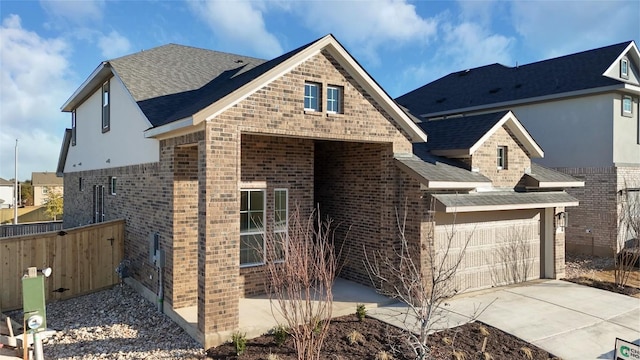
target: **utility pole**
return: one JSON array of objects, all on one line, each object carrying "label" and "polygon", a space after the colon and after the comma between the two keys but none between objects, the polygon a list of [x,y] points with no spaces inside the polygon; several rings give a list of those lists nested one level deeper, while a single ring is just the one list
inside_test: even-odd
[{"label": "utility pole", "polygon": [[15,160],[14,158],[15,166],[15,170],[14,179],[15,183],[14,188],[14,224],[18,224],[18,170],[18,139],[16,139],[15,150]]}]

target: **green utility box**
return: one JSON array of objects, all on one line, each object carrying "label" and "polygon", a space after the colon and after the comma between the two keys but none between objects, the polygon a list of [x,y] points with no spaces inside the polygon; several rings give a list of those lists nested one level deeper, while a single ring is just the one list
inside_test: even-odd
[{"label": "green utility box", "polygon": [[41,331],[46,329],[46,312],[45,291],[44,276],[39,275],[34,277],[22,277],[23,299],[23,306],[24,318],[27,319],[34,315],[40,315],[43,320],[41,325],[33,331]]}]

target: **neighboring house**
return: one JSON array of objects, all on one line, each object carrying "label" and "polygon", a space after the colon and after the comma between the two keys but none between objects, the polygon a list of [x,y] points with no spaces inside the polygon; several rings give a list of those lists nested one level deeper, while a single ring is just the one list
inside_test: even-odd
[{"label": "neighboring house", "polygon": [[0,178],[0,208],[8,208],[14,206],[14,198],[15,194],[14,189],[14,183],[10,181]]},{"label": "neighboring house", "polygon": [[32,172],[32,186],[33,190],[34,206],[38,206],[46,204],[49,192],[56,192],[60,194],[64,194],[64,179],[60,177],[54,172]]},{"label": "neighboring house", "polygon": [[[452,165],[434,149],[423,147],[428,135],[380,87],[334,37],[329,35],[269,61],[171,44],[103,62],[61,108],[72,115],[72,128],[66,130],[58,167],[65,184],[65,228],[122,218],[126,219],[125,254],[131,265],[129,283],[148,296],[163,290],[165,312],[178,321],[180,309],[197,306],[198,320],[196,338],[207,348],[238,328],[239,298],[264,293],[264,261],[287,261],[281,258],[266,258],[267,248],[278,248],[285,228],[276,227],[276,219],[287,219],[296,208],[304,219],[319,205],[321,213],[341,224],[335,238],[344,241],[345,264],[340,277],[371,285],[364,264],[364,248],[390,251],[398,241],[395,211],[410,203],[411,245],[429,242],[426,200],[433,195],[439,203],[437,221],[450,224],[452,212],[464,212],[465,225],[477,222],[483,237],[474,239],[474,254],[483,254],[482,246],[495,249],[493,234],[516,225],[524,226],[536,268],[529,277],[562,277],[564,266],[563,237],[554,215],[578,202],[559,189],[576,183],[572,178],[529,165],[529,157],[543,156],[539,148],[511,113],[497,114],[464,145],[462,160]],[[481,282],[471,279],[474,265],[486,271],[486,260],[499,267],[499,260],[482,258],[465,263],[465,275],[457,278],[462,290],[494,286],[485,273]],[[495,141],[510,147],[502,171],[495,171]],[[159,285],[156,253],[164,260],[161,270],[163,284]],[[517,193],[513,190],[517,183],[524,189],[536,192]],[[447,139],[455,140],[459,133],[446,132]],[[426,246],[420,256],[424,258],[432,246]]]},{"label": "neighboring house", "polygon": [[638,103],[640,92],[640,56],[635,42],[626,42],[610,46],[515,67],[494,64],[452,73],[397,98],[396,101],[422,120],[467,116],[489,112],[511,110],[546,151],[545,159],[535,160],[544,166],[556,169],[584,181],[585,187],[568,190],[581,201],[580,206],[568,209],[567,251],[572,252],[610,256],[628,236],[624,230],[619,231],[619,200],[627,192],[640,192],[640,121]]}]

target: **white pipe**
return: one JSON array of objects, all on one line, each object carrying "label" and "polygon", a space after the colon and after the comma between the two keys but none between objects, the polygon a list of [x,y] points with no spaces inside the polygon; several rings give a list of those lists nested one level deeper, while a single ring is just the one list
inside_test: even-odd
[{"label": "white pipe", "polygon": [[18,139],[16,139],[15,149],[14,156],[15,156],[14,161],[14,168],[15,172],[14,177],[15,184],[14,189],[14,224],[18,224]]}]

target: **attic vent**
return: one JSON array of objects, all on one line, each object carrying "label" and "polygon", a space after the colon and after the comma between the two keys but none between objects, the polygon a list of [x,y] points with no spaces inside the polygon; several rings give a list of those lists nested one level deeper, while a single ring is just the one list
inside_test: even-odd
[{"label": "attic vent", "polygon": [[498,92],[498,90],[499,92],[501,88],[499,87],[495,88],[494,88],[490,90],[489,89],[489,93],[494,94]]},{"label": "attic vent", "polygon": [[441,99],[437,99],[436,102],[437,103],[442,103],[447,99],[445,98],[439,98]]},{"label": "attic vent", "polygon": [[235,62],[236,63],[240,63],[238,64],[245,62],[243,60],[239,59],[238,58]]},{"label": "attic vent", "polygon": [[470,71],[470,69],[466,69],[468,70],[461,71],[457,74],[460,76],[466,76]]},{"label": "attic vent", "polygon": [[515,85],[514,88],[518,89],[522,87],[522,84],[519,83]]}]

